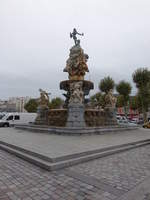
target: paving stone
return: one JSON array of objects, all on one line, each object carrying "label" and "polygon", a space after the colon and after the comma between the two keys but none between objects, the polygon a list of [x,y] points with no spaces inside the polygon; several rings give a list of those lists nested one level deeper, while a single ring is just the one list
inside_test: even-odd
[{"label": "paving stone", "polygon": [[[143,200],[148,200],[149,196],[150,186],[150,145],[144,146],[124,152],[112,155],[81,164],[62,170],[51,172],[46,171],[10,154],[0,150],[0,200],[40,200],[44,199],[57,200],[118,200],[130,199],[123,196],[128,193],[138,193],[138,191],[144,191],[139,193],[140,194],[131,200],[139,200],[138,196]],[[140,186],[141,182],[146,184]],[[138,189],[139,185],[142,189]],[[147,178],[149,181],[145,182]],[[133,190],[137,188],[137,190]]]}]

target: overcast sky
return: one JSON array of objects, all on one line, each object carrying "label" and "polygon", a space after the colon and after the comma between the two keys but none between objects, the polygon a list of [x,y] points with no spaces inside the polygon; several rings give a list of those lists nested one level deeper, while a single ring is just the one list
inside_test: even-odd
[{"label": "overcast sky", "polygon": [[[60,95],[63,91],[59,91],[59,81],[67,79],[67,73],[62,72],[69,54],[69,50],[74,42],[69,38],[69,34],[75,26],[79,32],[84,32],[84,36],[81,40],[81,45],[84,50],[89,56],[88,64],[90,72],[87,74],[86,79],[93,81],[95,85],[95,91],[97,90],[99,81],[105,76],[111,76],[117,83],[122,80],[132,81],[132,74],[134,70],[140,67],[150,67],[150,0],[61,0],[0,0],[0,98],[3,99],[13,96],[28,96],[37,97],[39,94],[38,89],[42,88],[52,93],[52,97]],[[135,87],[132,92],[135,93]]]}]

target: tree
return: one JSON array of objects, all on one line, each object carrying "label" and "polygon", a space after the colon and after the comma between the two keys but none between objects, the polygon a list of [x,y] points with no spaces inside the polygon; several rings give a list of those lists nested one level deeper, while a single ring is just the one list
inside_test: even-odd
[{"label": "tree", "polygon": [[37,112],[37,110],[38,104],[36,99],[31,99],[25,104],[24,108],[28,111],[26,112]]},{"label": "tree", "polygon": [[140,68],[138,69],[134,72],[132,76],[133,80],[136,85],[137,88],[140,89],[144,89],[142,88],[146,86],[147,87],[150,81],[150,71],[146,68]]},{"label": "tree", "polygon": [[132,87],[131,86],[129,82],[124,81],[120,81],[116,86],[116,89],[119,94],[120,96],[121,94],[122,102],[123,105],[121,106],[123,106],[125,110],[125,114],[127,115],[127,106],[129,99],[129,95],[131,92]]},{"label": "tree", "polygon": [[150,104],[150,71],[146,68],[140,68],[138,69],[134,72],[132,76],[134,83],[135,83],[138,90],[138,93],[139,99],[141,103],[144,120],[145,123],[147,120],[147,113],[148,107]]},{"label": "tree", "polygon": [[123,81],[121,81],[116,85],[116,89],[120,96],[121,95],[122,95],[124,99],[124,103],[125,105],[123,106],[126,106],[129,99],[129,95],[131,92],[132,87],[131,86],[129,82]]},{"label": "tree", "polygon": [[124,100],[124,99],[123,95],[118,95],[117,98],[116,107],[124,107],[124,103],[125,105]]},{"label": "tree", "polygon": [[130,108],[133,110],[139,110],[140,112],[140,109],[141,105],[140,107],[139,97],[137,96],[133,96],[131,97],[130,98]]},{"label": "tree", "polygon": [[60,108],[63,104],[64,102],[61,98],[57,97],[55,98],[53,98],[49,104],[49,107],[52,109],[56,109]]},{"label": "tree", "polygon": [[110,77],[108,77],[110,76],[106,77],[100,81],[99,85],[99,89],[103,92],[107,93],[106,94],[112,89],[113,90],[115,86],[115,84],[114,80]]},{"label": "tree", "polygon": [[100,107],[104,108],[105,106],[105,95],[99,92],[97,93],[92,96],[91,95],[90,101],[92,106],[97,107],[97,106]]}]

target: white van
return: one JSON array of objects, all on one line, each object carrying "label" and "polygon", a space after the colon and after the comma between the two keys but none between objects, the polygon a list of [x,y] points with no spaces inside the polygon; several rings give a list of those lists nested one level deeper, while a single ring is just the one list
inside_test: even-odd
[{"label": "white van", "polygon": [[37,113],[5,113],[5,114],[0,120],[0,127],[7,127],[12,126],[16,124],[26,124],[32,122],[34,122],[37,115]]}]

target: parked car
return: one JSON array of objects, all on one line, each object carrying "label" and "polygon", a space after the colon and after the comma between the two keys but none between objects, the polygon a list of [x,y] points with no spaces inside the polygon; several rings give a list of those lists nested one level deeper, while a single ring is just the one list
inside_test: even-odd
[{"label": "parked car", "polygon": [[118,123],[121,124],[127,124],[128,122],[127,118],[125,116],[121,116],[117,115],[116,118]]},{"label": "parked car", "polygon": [[131,119],[129,122],[132,123],[137,124],[138,123],[138,119],[136,118]]},{"label": "parked car", "polygon": [[143,128],[150,128],[150,121],[146,122],[148,123],[144,123]]},{"label": "parked car", "polygon": [[22,124],[32,122],[34,122],[37,115],[37,113],[5,113],[0,120],[0,127],[7,127],[12,126],[16,124]]},{"label": "parked car", "polygon": [[138,124],[142,125],[143,123],[144,125],[144,120],[143,119],[139,119],[137,123]]}]

